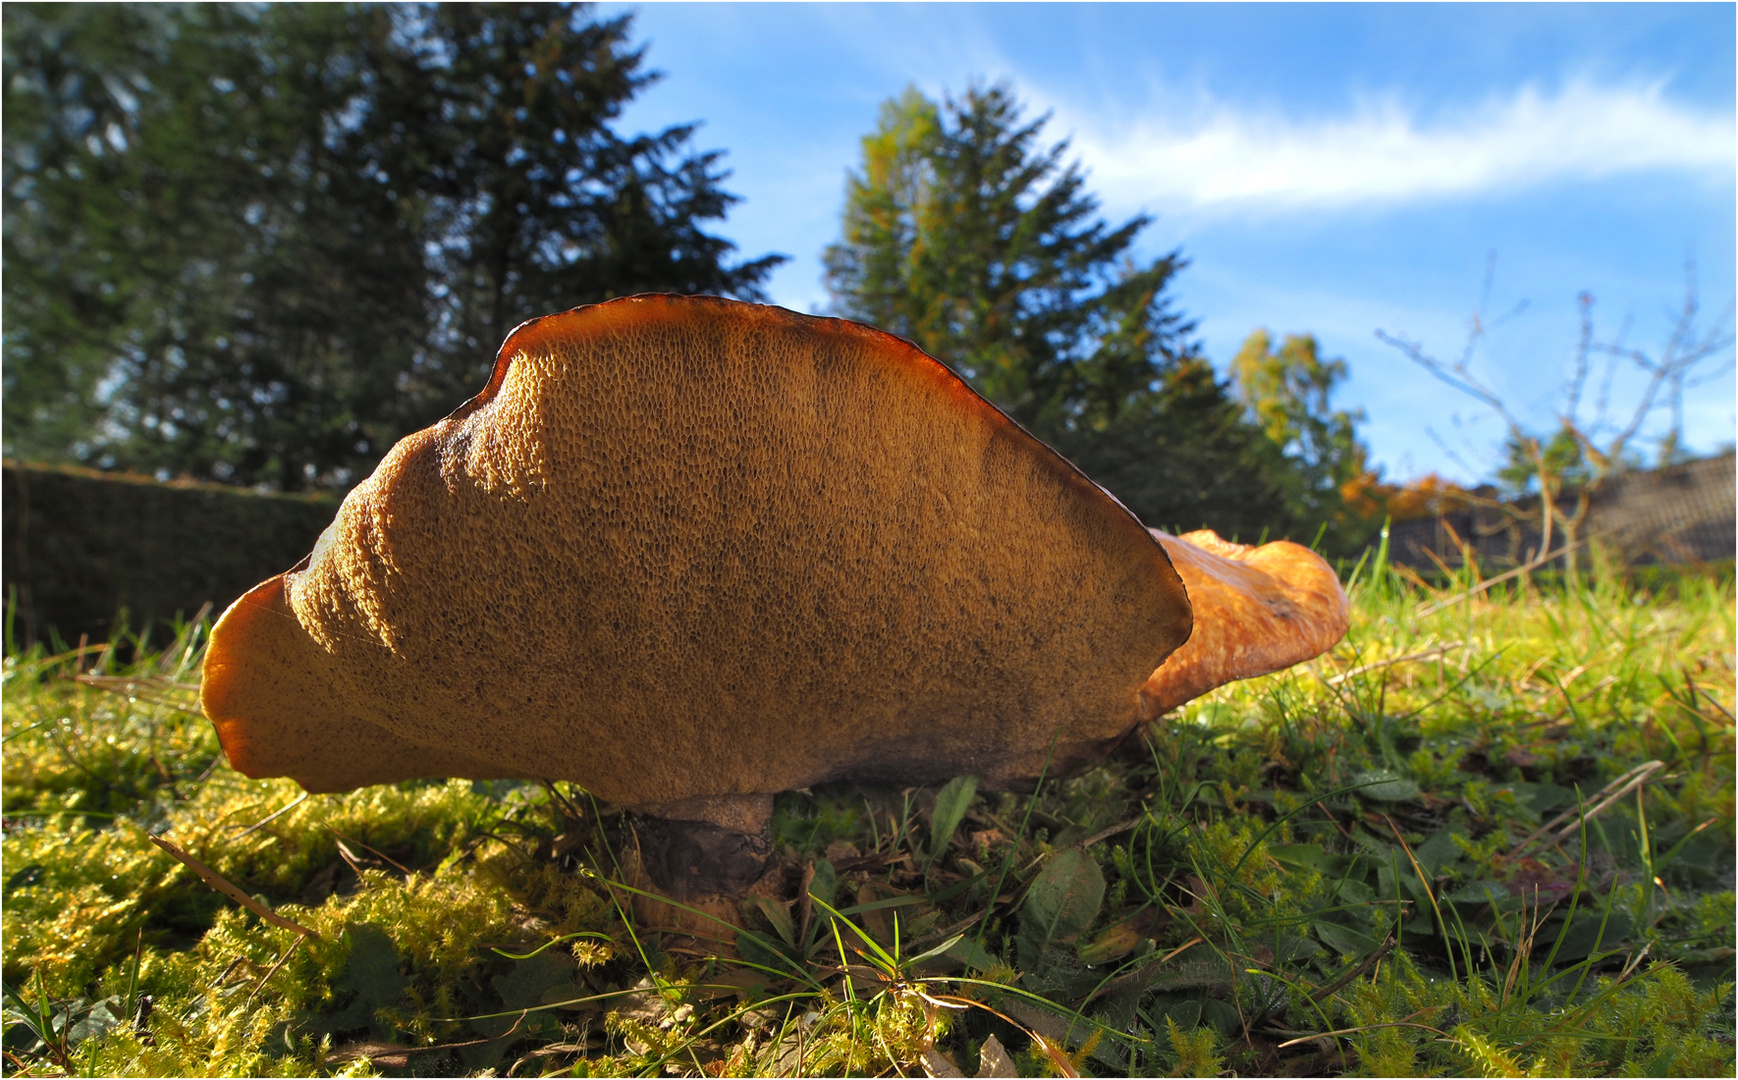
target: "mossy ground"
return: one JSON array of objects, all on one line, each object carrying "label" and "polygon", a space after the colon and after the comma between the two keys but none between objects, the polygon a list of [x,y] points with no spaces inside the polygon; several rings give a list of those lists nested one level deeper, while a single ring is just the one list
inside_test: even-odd
[{"label": "mossy ground", "polygon": [[[1609,572],[1583,592],[1516,587],[1430,612],[1438,595],[1379,570],[1354,586],[1353,632],[1327,657],[1287,673],[1227,687],[1167,718],[1084,776],[1046,779],[1034,796],[977,792],[968,778],[938,790],[825,789],[781,796],[774,827],[800,900],[744,904],[739,958],[720,960],[705,942],[656,929],[621,882],[618,818],[570,786],[428,781],[306,798],[291,781],[249,781],[230,770],[194,704],[202,628],[122,665],[118,653],[7,652],[4,676],[4,1053],[13,1075],[915,1074],[992,1069],[1000,1046],[1021,1072],[1054,1074],[1729,1075],[1734,1071],[1734,597],[1730,575],[1637,582]],[[261,921],[147,839],[165,836],[312,937]]]}]

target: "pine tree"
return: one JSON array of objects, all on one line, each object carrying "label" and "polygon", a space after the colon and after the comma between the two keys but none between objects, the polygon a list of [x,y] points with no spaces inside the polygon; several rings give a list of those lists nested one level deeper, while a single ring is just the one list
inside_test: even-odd
[{"label": "pine tree", "polygon": [[760,296],[759,285],[783,257],[769,256],[734,266],[726,264],[734,245],[702,231],[699,222],[721,218],[736,199],[721,190],[720,154],[688,152],[694,125],[680,125],[652,135],[620,136],[611,125],[628,101],[656,78],[644,72],[642,52],[627,49],[628,17],[582,23],[568,6],[524,5],[438,5],[422,10],[413,51],[389,66],[380,109],[368,133],[383,168],[411,176],[442,241],[434,266],[443,289],[438,307],[461,360],[492,351],[518,321],[540,314],[636,292],[663,291]]},{"label": "pine tree", "polygon": [[625,103],[650,82],[623,18],[596,22],[572,6],[211,5],[50,7],[9,5],[5,19],[5,440],[7,452],[288,488],[347,487],[401,435],[445,413],[481,386],[499,340],[522,318],[639,291],[721,292],[754,297],[778,256],[731,264],[732,244],[702,230],[735,200],[720,188],[719,155],[691,151],[691,127],[625,137],[612,127]]},{"label": "pine tree", "polygon": [[1008,90],[978,89],[938,106],[913,90],[884,105],[877,130],[863,140],[863,165],[848,178],[842,240],[825,252],[828,285],[837,311],[901,334],[953,368],[1011,416],[1056,447],[1149,522],[1183,528],[1208,525],[1247,537],[1302,529],[1285,498],[1287,461],[1241,413],[1192,340],[1193,324],[1171,308],[1167,289],[1186,263],[1175,251],[1143,265],[1133,261],[1133,244],[1150,219],[1140,215],[1114,227],[1103,221],[1078,164],[1067,161],[1067,142],[1043,145],[1044,117],[1027,122]]},{"label": "pine tree", "polygon": [[913,90],[884,106],[880,129],[864,140],[864,170],[850,178],[844,241],[825,253],[829,288],[840,312],[902,334],[945,361],[1018,420],[1037,425],[1108,420],[1158,376],[1160,362],[1181,355],[1190,326],[1169,311],[1164,287],[1183,264],[1175,254],[1136,270],[1127,252],[1149,219],[1139,216],[1113,229],[1101,220],[1078,165],[1065,162],[1067,143],[1040,147],[1044,117],[1028,123],[1005,88],[975,89],[939,108]]}]

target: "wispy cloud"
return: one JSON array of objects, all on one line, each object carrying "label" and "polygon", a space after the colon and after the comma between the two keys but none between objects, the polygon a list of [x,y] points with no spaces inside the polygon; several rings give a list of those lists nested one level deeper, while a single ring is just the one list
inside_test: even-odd
[{"label": "wispy cloud", "polygon": [[1544,182],[1589,179],[1642,169],[1732,174],[1735,162],[1735,117],[1690,109],[1666,99],[1661,86],[1602,86],[1578,80],[1551,94],[1532,87],[1427,121],[1394,102],[1369,104],[1348,116],[1301,122],[1215,104],[1193,111],[1193,123],[1139,120],[1112,131],[1082,112],[1058,107],[1056,127],[1075,131],[1074,148],[1092,169],[1094,185],[1116,202],[1161,203],[1209,211],[1223,209],[1276,211],[1403,203],[1501,192]]}]

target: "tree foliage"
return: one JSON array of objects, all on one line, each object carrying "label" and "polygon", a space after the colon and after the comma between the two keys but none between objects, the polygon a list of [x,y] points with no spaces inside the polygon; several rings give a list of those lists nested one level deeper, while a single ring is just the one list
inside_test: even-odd
[{"label": "tree foliage", "polygon": [[1064,162],[1068,144],[1040,145],[1043,118],[1028,123],[1007,90],[993,87],[938,106],[913,90],[884,105],[880,129],[865,139],[863,172],[850,178],[844,240],[825,255],[829,288],[841,312],[910,338],[955,369],[1021,422],[1038,427],[1111,421],[1149,388],[1164,366],[1187,354],[1190,325],[1170,310],[1162,291],[1184,262],[1174,253],[1137,269],[1128,251],[1149,219],[1139,216],[1114,229],[1101,220],[1078,165]]},{"label": "tree foliage", "polygon": [[1312,530],[1316,507],[1295,497],[1309,486],[1290,457],[1244,416],[1192,339],[1193,324],[1171,306],[1168,289],[1187,262],[1175,251],[1145,263],[1135,260],[1134,244],[1151,219],[1142,214],[1114,227],[1104,221],[1066,142],[1044,144],[1045,117],[1028,121],[1007,89],[992,86],[937,104],[913,89],[883,105],[878,128],[863,139],[862,165],[848,177],[842,239],[825,252],[828,286],[838,312],[901,334],[949,365],[1003,410],[1061,451],[1149,522],[1184,529],[1207,525],[1246,537]]},{"label": "tree foliage", "polygon": [[1367,450],[1357,438],[1356,425],[1365,418],[1361,410],[1347,411],[1334,408],[1330,397],[1348,371],[1343,359],[1322,359],[1315,336],[1287,334],[1276,351],[1266,328],[1253,330],[1231,362],[1231,385],[1246,414],[1293,463],[1286,473],[1289,500],[1312,518],[1333,522],[1347,539],[1356,536],[1362,515],[1348,505],[1378,482],[1367,464]]},{"label": "tree foliage", "polygon": [[732,244],[703,230],[735,200],[721,189],[720,154],[693,151],[691,125],[626,137],[612,127],[624,104],[654,78],[629,42],[626,17],[596,22],[571,5],[10,6],[5,17],[5,440],[8,453],[184,474],[289,489],[347,486],[403,434],[443,414],[478,387],[503,335],[523,318],[639,291],[719,292],[754,297],[779,256],[731,264]]}]

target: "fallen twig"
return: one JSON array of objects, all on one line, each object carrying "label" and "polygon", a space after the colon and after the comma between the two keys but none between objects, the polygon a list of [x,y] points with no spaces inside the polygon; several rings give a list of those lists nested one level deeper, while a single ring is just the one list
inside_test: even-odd
[{"label": "fallen twig", "polygon": [[1296,1045],[1339,1036],[1387,1028],[1407,1027],[1428,1031],[1448,1039],[1447,1033],[1429,1025],[1405,1021],[1374,1024],[1336,1030],[1293,1039],[1279,1044],[1275,1049],[1283,1049]]},{"label": "fallen twig", "polygon": [[250,826],[233,825],[228,827],[244,830],[232,839],[240,839],[261,828],[273,820],[299,805],[310,797],[310,793],[305,792],[290,803]]},{"label": "fallen twig", "polygon": [[1579,807],[1563,812],[1536,830],[1510,851],[1509,858],[1517,858],[1537,840],[1554,829],[1560,829],[1552,839],[1553,844],[1560,843],[1569,838],[1584,822],[1589,821],[1648,780],[1656,772],[1666,767],[1662,761],[1652,760],[1634,768],[1612,781],[1593,797],[1593,804],[1584,811]]},{"label": "fallen twig", "polygon": [[1104,840],[1133,828],[1144,819],[1137,817],[1106,828],[1080,841],[1076,846],[1082,849],[1088,848]]},{"label": "fallen twig", "polygon": [[1312,1004],[1319,1005],[1341,989],[1367,972],[1395,947],[1396,939],[1391,935],[1358,965],[1326,987],[1313,994],[1310,1000]]},{"label": "fallen twig", "polygon": [[[345,835],[326,823],[321,825],[338,838],[341,854],[344,854],[344,841],[348,841],[368,851],[400,871],[408,877],[413,876],[412,871],[375,848]],[[345,855],[347,861],[351,862],[354,869],[355,863],[353,852]]]},{"label": "fallen twig", "polygon": [[307,927],[276,913],[247,894],[176,845],[155,835],[149,835],[150,841],[191,869],[208,884],[272,924],[284,929],[291,930],[319,941],[319,935]]},{"label": "fallen twig", "polygon": [[[346,1064],[365,1058],[376,1067],[400,1069],[409,1067],[409,1060],[412,1055],[453,1050],[482,1045],[494,1040],[488,1038],[462,1042],[417,1046],[404,1046],[392,1043],[366,1042],[353,1043],[337,1049],[324,1059],[327,1063]],[[522,1016],[502,1039],[514,1034],[523,1020]]]},{"label": "fallen twig", "polygon": [[289,946],[281,956],[259,981],[249,995],[244,1005],[250,1004],[254,997],[266,986],[270,979],[290,958],[299,947],[308,939],[304,936],[298,936]]},{"label": "fallen twig", "polygon": [[1350,679],[1369,672],[1406,662],[1433,659],[1437,659],[1452,650],[1464,646],[1465,641],[1457,640],[1427,650],[1357,666],[1347,671],[1324,680],[1330,686],[1337,686]]}]

